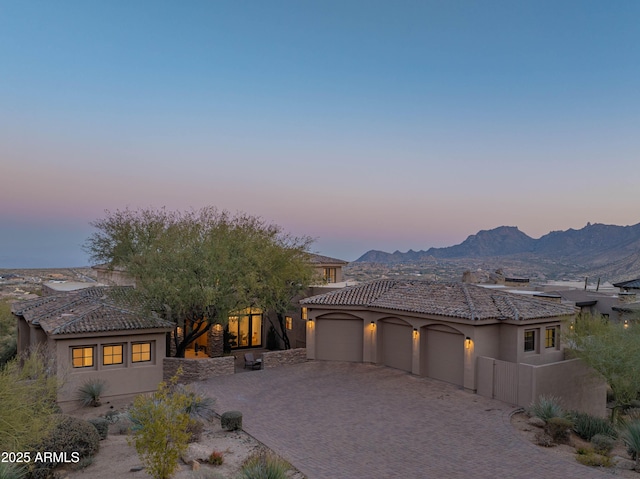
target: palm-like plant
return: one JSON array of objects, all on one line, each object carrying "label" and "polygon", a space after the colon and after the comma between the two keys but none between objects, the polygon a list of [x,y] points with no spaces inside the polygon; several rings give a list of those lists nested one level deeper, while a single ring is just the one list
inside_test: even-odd
[{"label": "palm-like plant", "polygon": [[634,420],[625,424],[620,434],[620,437],[627,446],[628,450],[635,458],[635,470],[640,473],[640,420]]},{"label": "palm-like plant", "polygon": [[100,398],[106,387],[106,383],[104,380],[94,379],[89,379],[80,386],[78,390],[77,397],[83,406],[100,406]]}]

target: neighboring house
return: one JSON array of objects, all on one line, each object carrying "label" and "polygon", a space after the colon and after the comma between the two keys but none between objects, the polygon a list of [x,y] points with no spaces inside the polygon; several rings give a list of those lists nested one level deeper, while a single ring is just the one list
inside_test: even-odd
[{"label": "neighboring house", "polygon": [[568,406],[603,414],[607,391],[601,382],[594,383],[585,367],[578,360],[565,361],[561,335],[563,321],[574,316],[575,310],[573,306],[463,283],[442,283],[414,280],[391,280],[383,279],[304,299],[300,302],[307,319],[307,351],[309,359],[369,362],[452,383],[468,390],[516,404],[526,406],[540,394],[553,393],[563,396]]},{"label": "neighboring house", "polygon": [[163,378],[162,370],[166,347],[166,333],[173,329],[173,323],[144,315],[131,308],[123,307],[121,302],[114,298],[126,296],[126,288],[92,287],[13,303],[12,311],[17,318],[18,340],[18,353],[24,352],[34,345],[46,345],[56,361],[56,375],[64,381],[57,399],[62,403],[76,399],[78,387],[89,379],[100,379],[106,382],[105,397],[154,391]]}]

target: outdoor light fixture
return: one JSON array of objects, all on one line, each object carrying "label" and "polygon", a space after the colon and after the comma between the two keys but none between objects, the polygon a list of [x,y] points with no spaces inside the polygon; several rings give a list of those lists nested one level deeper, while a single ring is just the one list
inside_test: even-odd
[{"label": "outdoor light fixture", "polygon": [[417,338],[418,336],[418,332],[417,328],[413,328],[413,334],[414,338]]},{"label": "outdoor light fixture", "polygon": [[469,349],[471,346],[471,338],[468,336],[467,335],[465,339],[466,344],[466,348]]},{"label": "outdoor light fixture", "polygon": [[624,322],[624,327],[625,329],[628,328],[629,324],[628,325],[628,320],[625,319]]},{"label": "outdoor light fixture", "polygon": [[370,323],[372,327],[375,327],[375,323],[376,322],[372,321]]}]

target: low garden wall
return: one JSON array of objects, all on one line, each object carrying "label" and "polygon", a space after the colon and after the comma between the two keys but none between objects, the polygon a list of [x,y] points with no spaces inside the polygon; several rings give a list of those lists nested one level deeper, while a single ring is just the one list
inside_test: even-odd
[{"label": "low garden wall", "polygon": [[277,367],[290,364],[295,364],[305,362],[307,361],[307,353],[306,348],[298,348],[279,351],[272,351],[263,353],[263,367],[264,369]]},{"label": "low garden wall", "polygon": [[165,382],[177,373],[179,367],[182,367],[182,373],[179,379],[179,383],[186,383],[205,380],[214,377],[235,374],[235,358],[231,356],[200,359],[175,358],[175,357],[164,358],[163,367],[163,377]]}]

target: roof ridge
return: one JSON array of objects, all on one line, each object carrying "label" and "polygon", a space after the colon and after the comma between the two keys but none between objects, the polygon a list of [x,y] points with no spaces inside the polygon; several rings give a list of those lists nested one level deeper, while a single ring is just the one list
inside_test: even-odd
[{"label": "roof ridge", "polygon": [[[519,311],[518,309],[511,300],[511,298],[507,295],[500,295],[507,305],[510,308],[515,320],[519,320]],[[492,297],[493,299],[493,294]]]}]

